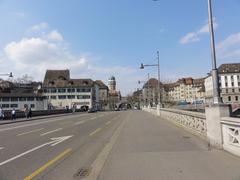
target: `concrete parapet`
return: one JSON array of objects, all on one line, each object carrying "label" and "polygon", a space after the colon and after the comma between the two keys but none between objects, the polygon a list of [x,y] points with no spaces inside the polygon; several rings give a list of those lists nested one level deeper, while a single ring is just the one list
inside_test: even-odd
[{"label": "concrete parapet", "polygon": [[211,146],[212,146],[218,149],[222,149],[223,140],[222,136],[221,117],[229,117],[230,115],[230,106],[228,105],[222,104],[218,105],[212,104],[214,105],[210,105],[206,106],[205,110],[206,116],[207,134],[207,138]]}]

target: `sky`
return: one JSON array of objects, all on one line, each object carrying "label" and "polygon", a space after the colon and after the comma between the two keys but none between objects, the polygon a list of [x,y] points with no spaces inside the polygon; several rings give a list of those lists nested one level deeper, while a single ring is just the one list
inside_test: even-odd
[{"label": "sky", "polygon": [[[122,95],[126,95],[143,86],[138,81],[146,81],[148,72],[152,78],[157,76],[157,67],[148,67],[143,70],[139,69],[140,63],[157,64],[157,51],[160,51],[160,60],[161,82],[172,82],[183,77],[192,77],[196,78],[203,77],[211,70],[211,56],[208,26],[207,0],[160,0],[156,1],[150,0],[94,0],[31,0],[0,0],[0,73],[7,73],[12,72],[15,79],[27,74],[37,81],[42,81],[47,69],[70,69],[72,78],[90,78],[94,80],[99,79],[106,83],[110,76],[115,75],[117,82],[117,89],[121,91]],[[212,0],[218,66],[224,63],[233,63],[240,62],[240,0]]]}]

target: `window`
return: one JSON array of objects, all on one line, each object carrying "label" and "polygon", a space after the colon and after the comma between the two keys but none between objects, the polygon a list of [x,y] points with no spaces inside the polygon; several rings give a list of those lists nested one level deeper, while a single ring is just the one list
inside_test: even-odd
[{"label": "window", "polygon": [[66,90],[70,93],[71,92],[75,92],[75,89],[73,88],[69,89]]},{"label": "window", "polygon": [[225,76],[225,81],[227,81],[227,76]]},{"label": "window", "polygon": [[18,104],[11,104],[10,107],[13,108],[18,108]]},{"label": "window", "polygon": [[13,101],[11,102],[18,101],[18,98],[13,98],[15,97],[11,98],[11,101]]},{"label": "window", "polygon": [[79,95],[78,94],[77,99],[90,99],[90,95]]},{"label": "window", "polygon": [[56,99],[56,96],[50,96],[51,99]]},{"label": "window", "polygon": [[231,101],[231,96],[228,96],[228,101]]},{"label": "window", "polygon": [[9,104],[2,104],[2,108],[9,108]]},{"label": "window", "polygon": [[225,83],[225,87],[228,87],[228,83]]},{"label": "window", "polygon": [[28,96],[27,101],[34,101],[34,97],[29,97]]},{"label": "window", "polygon": [[58,96],[58,99],[66,99],[66,96],[65,95],[62,95]]},{"label": "window", "polygon": [[231,82],[232,87],[234,87],[234,82]]},{"label": "window", "polygon": [[228,89],[226,89],[226,93],[228,93]]},{"label": "window", "polygon": [[51,89],[50,90],[51,93],[56,93],[57,91],[57,89],[53,88]]},{"label": "window", "polygon": [[238,86],[240,86],[240,82],[238,82]]},{"label": "window", "polygon": [[[43,97],[37,97],[36,100],[38,101],[42,101],[43,99]],[[45,97],[48,99],[49,99],[49,96]]]},{"label": "window", "polygon": [[233,81],[234,80],[232,75],[231,77],[231,81]]},{"label": "window", "polygon": [[19,101],[26,101],[26,98],[22,97],[21,98],[20,96]]},{"label": "window", "polygon": [[3,97],[2,100],[3,102],[7,102],[10,101],[10,98],[6,97]]},{"label": "window", "polygon": [[238,101],[238,96],[235,96],[235,101]]},{"label": "window", "polygon": [[233,94],[235,91],[235,89],[232,89]]},{"label": "window", "polygon": [[68,97],[67,95],[68,99],[75,99],[75,95],[68,95]]},{"label": "window", "polygon": [[49,91],[46,89],[44,89],[44,93],[47,93]]},{"label": "window", "polygon": [[57,90],[59,91],[57,92],[61,93],[65,93],[66,91],[66,89],[61,88]]},{"label": "window", "polygon": [[31,106],[30,104],[31,108],[35,108],[35,104],[31,104]]}]

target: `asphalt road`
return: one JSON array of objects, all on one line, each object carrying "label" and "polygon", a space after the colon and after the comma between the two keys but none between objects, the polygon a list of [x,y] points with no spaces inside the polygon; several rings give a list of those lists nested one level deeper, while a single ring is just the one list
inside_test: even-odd
[{"label": "asphalt road", "polygon": [[60,117],[37,120],[28,122],[24,122],[4,125],[0,125],[0,180],[41,179],[56,179],[60,180],[71,179],[78,179],[82,176],[87,175],[91,169],[89,168],[111,137],[113,133],[130,112],[101,112],[89,114],[78,114]]}]

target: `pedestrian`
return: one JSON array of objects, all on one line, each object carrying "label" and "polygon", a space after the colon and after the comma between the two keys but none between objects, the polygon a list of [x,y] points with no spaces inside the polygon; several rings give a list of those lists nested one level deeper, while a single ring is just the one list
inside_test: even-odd
[{"label": "pedestrian", "polygon": [[26,103],[24,106],[24,113],[26,118],[28,118],[28,107]]},{"label": "pedestrian", "polygon": [[0,120],[3,120],[4,118],[4,112],[2,106],[0,109]]},{"label": "pedestrian", "polygon": [[28,117],[31,118],[32,118],[32,111],[30,106],[28,112]]},{"label": "pedestrian", "polygon": [[14,107],[11,112],[11,119],[14,120],[16,119],[16,112]]}]

